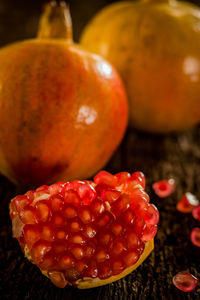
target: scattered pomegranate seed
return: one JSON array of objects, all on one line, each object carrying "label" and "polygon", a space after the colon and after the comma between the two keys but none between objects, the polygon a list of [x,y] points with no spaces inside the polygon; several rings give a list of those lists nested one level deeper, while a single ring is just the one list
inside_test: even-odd
[{"label": "scattered pomegranate seed", "polygon": [[173,283],[176,287],[184,292],[190,292],[194,289],[195,289],[199,282],[199,280],[193,275],[186,271],[182,271],[178,273],[173,277]]},{"label": "scattered pomegranate seed", "polygon": [[157,195],[161,198],[162,198],[166,197],[170,195],[174,192],[175,188],[175,180],[171,178],[171,179],[159,181],[154,183],[152,186],[155,193]]},{"label": "scattered pomegranate seed", "polygon": [[192,213],[193,217],[199,221],[200,221],[200,205],[199,205],[193,209]]},{"label": "scattered pomegranate seed", "polygon": [[76,281],[86,277],[104,279],[120,273],[126,268],[136,263],[144,250],[145,243],[154,237],[156,233],[159,214],[155,206],[149,203],[149,196],[144,192],[145,180],[143,173],[137,171],[131,175],[125,171],[114,175],[103,171],[95,176],[94,181],[78,181],[59,183],[49,186],[41,186],[35,191],[30,191],[23,195],[16,196],[11,202],[10,211],[12,222],[13,234],[18,240],[26,256],[44,272],[56,286],[64,288],[68,282],[72,285],[76,285]]},{"label": "scattered pomegranate seed", "polygon": [[191,232],[190,238],[192,243],[196,246],[200,247],[200,228],[196,227],[197,228],[194,228]]},{"label": "scattered pomegranate seed", "polygon": [[183,213],[191,213],[196,206],[198,206],[199,202],[199,201],[196,197],[196,196],[191,193],[188,192],[184,194],[184,195],[179,202],[178,202],[176,207],[178,211],[182,212]]}]

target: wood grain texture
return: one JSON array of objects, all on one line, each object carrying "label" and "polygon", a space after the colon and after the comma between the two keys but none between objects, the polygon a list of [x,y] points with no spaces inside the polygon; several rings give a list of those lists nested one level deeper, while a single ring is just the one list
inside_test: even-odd
[{"label": "wood grain texture", "polygon": [[[120,147],[105,169],[114,173],[123,170],[127,170],[131,172],[135,170],[141,170],[145,173],[147,180],[147,191],[151,197],[151,201],[158,207],[160,214],[159,230],[155,240],[155,249],[146,261],[134,272],[122,279],[109,285],[88,290],[79,290],[69,287],[62,289],[54,287],[47,278],[41,275],[37,267],[33,265],[24,258],[17,241],[11,237],[11,226],[8,215],[8,203],[10,198],[23,191],[16,188],[4,178],[0,177],[0,196],[1,200],[0,223],[0,299],[27,300],[58,300],[112,299],[121,300],[132,299],[143,300],[160,299],[195,300],[200,299],[200,286],[190,293],[184,293],[176,289],[172,283],[172,276],[182,270],[187,270],[200,277],[200,249],[192,245],[189,239],[191,229],[200,225],[192,216],[179,213],[176,209],[176,203],[185,192],[189,191],[200,197],[200,126],[186,132],[164,136],[155,136],[134,131],[128,131]],[[177,184],[176,191],[168,198],[160,199],[153,192],[151,186],[154,181],[171,177],[175,178]]]}]

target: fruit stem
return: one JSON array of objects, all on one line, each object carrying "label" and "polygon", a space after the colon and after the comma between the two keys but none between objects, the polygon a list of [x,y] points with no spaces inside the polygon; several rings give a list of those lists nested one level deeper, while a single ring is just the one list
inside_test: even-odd
[{"label": "fruit stem", "polygon": [[50,3],[46,4],[43,14],[41,16],[39,24],[39,28],[37,36],[38,38],[51,39],[65,39],[68,41],[72,41],[72,23],[69,8],[67,4],[63,1],[51,1]]}]

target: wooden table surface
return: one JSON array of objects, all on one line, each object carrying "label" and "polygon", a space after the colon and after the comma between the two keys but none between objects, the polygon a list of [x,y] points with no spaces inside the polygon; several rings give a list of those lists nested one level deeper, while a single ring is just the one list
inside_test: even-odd
[{"label": "wooden table surface", "polygon": [[[0,299],[17,300],[70,300],[99,299],[103,300],[118,299],[124,300],[129,299],[145,300],[158,299],[176,300],[195,299],[200,299],[200,286],[190,293],[184,293],[175,288],[172,283],[172,276],[182,270],[187,270],[200,278],[200,249],[192,245],[189,238],[191,229],[200,225],[191,216],[182,214],[176,210],[176,203],[185,192],[192,192],[200,198],[200,126],[186,132],[161,136],[155,136],[132,130],[128,131],[119,149],[105,168],[113,173],[125,170],[132,172],[139,169],[145,173],[147,180],[147,192],[151,195],[151,200],[158,208],[160,212],[159,230],[155,240],[155,250],[138,269],[123,279],[109,285],[84,291],[80,291],[74,288],[68,287],[64,289],[59,289],[53,286],[48,279],[41,275],[39,269],[24,258],[17,241],[11,236],[11,225],[8,214],[8,204],[10,199],[20,192],[26,192],[14,186],[4,177],[0,177],[0,199],[1,203],[0,216]],[[42,5],[46,0],[25,1],[1,0],[0,5],[0,46],[4,45],[13,41],[35,36],[38,20]],[[77,40],[83,27],[95,12],[113,0],[98,0],[94,1],[88,0],[70,0],[72,15],[74,26],[74,35]],[[154,193],[151,186],[153,182],[170,177],[175,178],[177,186],[175,192],[169,198],[159,199]],[[191,0],[196,4],[200,0]]]},{"label": "wooden table surface", "polygon": [[[182,270],[187,270],[200,278],[200,249],[191,244],[189,237],[191,229],[200,225],[190,214],[182,214],[176,210],[176,203],[185,192],[192,192],[200,198],[200,126],[186,132],[162,136],[155,136],[131,130],[128,131],[120,147],[105,169],[114,173],[123,170],[133,171],[141,170],[145,173],[147,180],[147,191],[151,197],[151,201],[158,207],[160,214],[159,230],[155,240],[155,249],[142,265],[135,271],[123,279],[105,286],[88,290],[79,290],[69,287],[62,289],[53,286],[48,279],[41,275],[39,269],[24,258],[17,241],[11,237],[11,226],[8,214],[8,203],[10,198],[23,191],[14,187],[6,178],[0,177],[0,196],[1,200],[0,221],[0,299],[19,300],[27,299],[34,300],[56,300],[101,299],[105,300],[112,299],[136,299],[140,300],[161,299],[175,299],[179,300],[190,299],[200,299],[200,286],[190,293],[185,293],[175,288],[172,283],[172,276]],[[152,183],[158,180],[173,177],[176,181],[176,190],[169,198],[159,199],[152,190]]]}]

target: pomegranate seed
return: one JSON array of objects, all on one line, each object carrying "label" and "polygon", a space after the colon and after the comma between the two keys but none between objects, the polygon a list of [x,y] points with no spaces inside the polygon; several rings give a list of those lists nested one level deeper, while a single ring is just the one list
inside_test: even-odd
[{"label": "pomegranate seed", "polygon": [[36,192],[41,191],[48,191],[48,187],[49,189],[48,185],[43,185],[39,187],[36,189]]},{"label": "pomegranate seed", "polygon": [[184,195],[178,203],[176,207],[178,211],[182,212],[183,213],[191,213],[195,207],[199,205],[199,201],[196,197],[196,196],[191,193],[188,192],[184,194]]},{"label": "pomegranate seed", "polygon": [[49,190],[48,188],[50,194],[52,195],[63,194],[64,188],[66,184],[67,186],[67,182],[59,182],[55,183],[49,186]]},{"label": "pomegranate seed", "polygon": [[105,200],[103,201],[108,201],[111,205],[114,202],[120,197],[121,193],[121,192],[116,190],[110,189],[106,189],[102,190],[101,194],[101,198]]},{"label": "pomegranate seed", "polygon": [[65,206],[63,210],[63,214],[65,218],[70,219],[74,218],[78,215],[77,214],[75,207],[71,205],[66,205],[68,206]]},{"label": "pomegranate seed", "polygon": [[48,275],[53,284],[60,288],[64,288],[67,284],[67,282],[63,273],[62,272],[54,271],[50,271],[49,270]]},{"label": "pomegranate seed", "polygon": [[47,222],[50,216],[50,211],[49,207],[47,203],[47,201],[39,201],[41,202],[37,202],[36,205],[38,220],[42,222]]},{"label": "pomegranate seed", "polygon": [[126,235],[126,242],[127,248],[138,248],[140,246],[141,242],[137,235],[136,234],[132,232],[128,232]]},{"label": "pomegranate seed", "polygon": [[76,206],[78,206],[79,205],[81,201],[79,196],[78,195],[76,191],[72,190],[67,190],[66,192],[65,190],[64,201],[65,203],[72,204]]},{"label": "pomegranate seed", "polygon": [[19,215],[21,219],[24,224],[33,224],[37,223],[36,209],[34,207],[30,206],[26,206],[26,208],[25,209],[21,211]]},{"label": "pomegranate seed", "polygon": [[52,244],[52,249],[53,253],[57,254],[64,253],[67,249],[68,247],[66,246],[68,246],[66,241],[57,241]]},{"label": "pomegranate seed", "polygon": [[84,252],[84,256],[88,258],[92,256],[95,251],[95,246],[93,245],[89,245],[85,247]]},{"label": "pomegranate seed", "polygon": [[145,179],[145,177],[143,173],[141,172],[134,172],[131,176],[129,180],[138,182],[142,187],[144,190],[145,186],[145,182],[146,184]]},{"label": "pomegranate seed", "polygon": [[96,197],[97,196],[96,193],[95,189],[90,185],[86,183],[79,185],[78,191],[79,197],[83,200],[81,201],[82,205],[87,205],[91,203]]},{"label": "pomegranate seed", "polygon": [[127,172],[119,172],[121,173],[117,173],[115,176],[116,179],[117,177],[117,184],[118,186],[124,183],[127,179],[131,177],[131,174]]},{"label": "pomegranate seed", "polygon": [[[77,193],[81,200],[79,203],[81,205],[87,205],[91,203],[96,197],[97,196],[96,193],[95,189],[89,184],[83,181],[79,181],[77,180],[70,183],[65,187],[66,191],[72,189],[74,189]],[[66,198],[66,195],[65,196]]]},{"label": "pomegranate seed", "polygon": [[200,228],[196,227],[197,228],[194,228],[191,232],[190,238],[192,243],[196,246],[200,247]]},{"label": "pomegranate seed", "polygon": [[113,262],[111,266],[112,271],[113,275],[116,275],[120,273],[124,270],[125,266],[124,263],[119,260],[117,260]]},{"label": "pomegranate seed", "polygon": [[54,214],[52,218],[52,222],[53,226],[58,227],[66,225],[65,224],[64,218],[60,215],[58,214]]},{"label": "pomegranate seed", "polygon": [[73,235],[69,238],[69,242],[73,244],[77,244],[82,245],[86,243],[86,241],[82,235],[79,234],[75,234]]},{"label": "pomegranate seed", "polygon": [[61,211],[63,207],[64,203],[63,202],[63,198],[59,195],[54,195],[53,197],[52,195],[51,201],[51,205],[52,211]]},{"label": "pomegranate seed", "polygon": [[97,199],[93,201],[91,205],[91,209],[92,213],[96,216],[98,216],[103,213],[104,209],[105,211],[105,206],[102,200],[101,199]]},{"label": "pomegranate seed", "polygon": [[83,235],[88,238],[92,238],[96,235],[96,231],[94,227],[90,226],[86,226],[83,231]]},{"label": "pomegranate seed", "polygon": [[200,205],[199,205],[193,209],[192,213],[193,217],[199,221],[200,221]]},{"label": "pomegranate seed", "polygon": [[55,265],[55,261],[53,256],[49,254],[48,254],[46,255],[45,255],[42,261],[42,262],[39,263],[39,267],[43,270],[49,270],[53,269]]},{"label": "pomegranate seed", "polygon": [[123,256],[123,260],[125,264],[127,267],[132,265],[136,263],[137,262],[139,258],[139,254],[137,250],[133,249],[128,249],[130,250],[127,250],[125,254]]},{"label": "pomegranate seed", "polygon": [[[29,190],[29,191],[25,193],[25,194],[30,202],[30,203],[34,200],[34,196],[35,192],[34,190]],[[19,197],[19,196],[18,195],[18,197]]]},{"label": "pomegranate seed", "polygon": [[157,232],[157,225],[147,225],[145,228],[141,239],[142,239],[143,242],[146,242],[154,238]]},{"label": "pomegranate seed", "polygon": [[156,207],[152,204],[148,204],[147,209],[143,211],[142,210],[142,215],[146,223],[146,224],[155,225],[158,223],[159,219],[159,213]]},{"label": "pomegranate seed", "polygon": [[[124,184],[124,191],[129,194],[131,194],[135,193],[135,190],[139,189],[138,182],[134,180],[130,180],[132,179],[130,177]],[[141,191],[143,191],[143,190],[141,186]]]},{"label": "pomegranate seed", "polygon": [[76,259],[79,260],[83,258],[84,254],[83,248],[78,246],[74,246],[71,250],[71,252]]},{"label": "pomegranate seed", "polygon": [[143,219],[136,217],[134,221],[132,226],[134,229],[134,230],[139,237],[142,236],[144,231],[146,227],[146,225]]},{"label": "pomegranate seed", "polygon": [[85,272],[85,270],[88,266],[86,262],[83,260],[81,261],[77,261],[76,264],[76,268],[79,273],[82,273],[84,270]]},{"label": "pomegranate seed", "polygon": [[102,214],[96,221],[96,226],[99,227],[103,227],[107,225],[111,222],[112,219],[113,221],[113,216],[108,212],[106,212]]},{"label": "pomegranate seed", "polygon": [[87,224],[93,221],[94,218],[91,214],[89,209],[85,208],[81,208],[79,211],[79,216],[81,220],[84,224]]},{"label": "pomegranate seed", "polygon": [[40,231],[41,238],[48,241],[53,241],[54,239],[54,233],[50,227],[51,226],[46,225],[42,225],[44,226],[41,226]]},{"label": "pomegranate seed", "polygon": [[104,246],[111,246],[113,240],[113,236],[109,233],[105,232],[103,232],[99,234],[98,237],[98,242]]},{"label": "pomegranate seed", "polygon": [[105,260],[109,259],[109,255],[108,252],[107,254],[105,250],[100,248],[101,249],[97,249],[95,254],[96,262],[99,263],[105,261]]},{"label": "pomegranate seed", "polygon": [[30,250],[34,244],[38,241],[39,241],[41,237],[40,236],[40,230],[39,230],[37,225],[25,225],[24,228],[24,238],[26,243]]},{"label": "pomegranate seed", "polygon": [[119,199],[115,201],[112,205],[112,212],[116,215],[114,216],[118,216],[120,215],[128,209],[130,205],[130,199],[128,195],[124,194],[122,194],[119,198]]},{"label": "pomegranate seed", "polygon": [[117,178],[111,174],[105,171],[101,171],[94,177],[94,181],[98,186],[99,184],[111,187],[115,187],[117,184]]},{"label": "pomegranate seed", "polygon": [[110,264],[108,262],[105,262],[98,264],[98,277],[101,279],[105,279],[111,276],[112,274],[112,272]]},{"label": "pomegranate seed", "polygon": [[166,197],[170,195],[174,192],[175,188],[175,180],[171,178],[171,179],[159,181],[153,184],[152,186],[155,193],[157,195],[161,198],[162,198]]},{"label": "pomegranate seed", "polygon": [[117,223],[113,223],[111,226],[111,230],[114,234],[116,236],[120,235],[123,231],[123,228],[121,224]]},{"label": "pomegranate seed", "polygon": [[59,269],[62,270],[66,270],[68,268],[72,267],[74,265],[74,261],[71,255],[66,253],[65,255],[61,256],[58,262]]},{"label": "pomegranate seed", "polygon": [[60,240],[67,239],[68,236],[66,231],[62,229],[58,229],[56,230],[55,231],[55,235],[56,239]]},{"label": "pomegranate seed", "polygon": [[85,275],[84,273],[85,277],[96,278],[98,274],[98,272],[96,264],[92,265],[94,264],[90,265],[86,271]]},{"label": "pomegranate seed", "polygon": [[184,292],[190,292],[194,289],[195,289],[199,282],[199,280],[193,275],[186,271],[182,271],[178,273],[173,277],[173,284],[179,289]]},{"label": "pomegranate seed", "polygon": [[43,258],[45,255],[46,254],[51,250],[51,243],[49,242],[41,240],[34,244],[34,245],[31,250],[31,255],[34,262],[37,263],[41,262]]},{"label": "pomegranate seed", "polygon": [[142,195],[137,193],[139,192],[135,193],[131,196],[131,208],[137,215],[141,215],[141,212],[145,211],[146,209],[147,211],[148,205],[148,204],[146,200],[142,197],[140,196]]},{"label": "pomegranate seed", "polygon": [[30,202],[26,196],[19,195],[12,199],[12,204],[13,202],[18,212],[20,213],[29,203]]},{"label": "pomegranate seed", "polygon": [[128,209],[123,215],[122,213],[122,221],[124,221],[126,225],[132,225],[134,221],[135,217],[135,215],[132,210]]},{"label": "pomegranate seed", "polygon": [[113,248],[111,250],[111,256],[116,256],[121,255],[124,250],[125,250],[125,246],[123,242],[122,241],[118,241],[116,240],[113,245]]},{"label": "pomegranate seed", "polygon": [[78,220],[74,220],[68,223],[68,226],[71,232],[78,232],[83,230],[83,227],[80,221],[77,219]]}]

